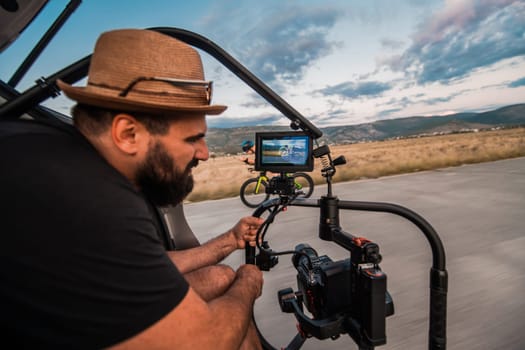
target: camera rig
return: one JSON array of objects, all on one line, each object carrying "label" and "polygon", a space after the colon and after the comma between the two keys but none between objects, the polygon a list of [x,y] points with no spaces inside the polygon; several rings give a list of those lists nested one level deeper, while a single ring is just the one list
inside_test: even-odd
[{"label": "camera rig", "polygon": [[[433,229],[422,217],[406,208],[391,203],[340,201],[332,192],[332,178],[336,171],[336,166],[347,163],[343,156],[331,159],[329,146],[322,146],[313,150],[313,156],[322,159],[323,166],[321,172],[327,183],[327,194],[317,200],[297,198],[296,190],[283,173],[271,179],[266,191],[280,196],[264,202],[254,211],[253,216],[260,217],[267,211],[270,213],[259,230],[257,240],[258,254],[255,247],[246,246],[245,263],[256,264],[262,271],[268,271],[277,264],[279,255],[291,254],[293,264],[297,272],[298,291],[288,288],[280,290],[277,295],[279,304],[283,312],[295,314],[299,331],[285,349],[299,349],[310,336],[320,339],[336,339],[342,334],[348,334],[358,346],[360,350],[369,350],[386,343],[386,317],[394,314],[394,303],[387,289],[387,277],[378,264],[383,260],[378,245],[366,238],[352,235],[341,228],[339,221],[339,210],[359,210],[385,212],[401,215],[416,224],[426,235],[432,246],[435,267],[431,268],[431,323],[429,349],[446,349],[445,333],[447,274],[444,268],[444,251],[438,236]],[[313,248],[305,244],[298,244],[294,250],[277,252],[273,251],[265,239],[266,232],[277,214],[288,206],[320,207],[319,238],[326,241],[332,241],[344,248],[350,253],[350,258],[335,262],[325,255],[319,256]],[[259,331],[265,349],[275,349],[270,344]],[[312,316],[308,316],[304,311],[303,304]]]}]

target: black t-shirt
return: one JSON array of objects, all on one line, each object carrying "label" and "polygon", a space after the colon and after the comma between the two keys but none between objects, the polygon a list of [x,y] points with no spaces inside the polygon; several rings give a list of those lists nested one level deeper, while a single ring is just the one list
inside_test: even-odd
[{"label": "black t-shirt", "polygon": [[0,122],[0,332],[3,342],[16,344],[14,348],[95,349],[115,344],[136,334],[150,326],[171,311],[184,297],[189,289],[188,284],[167,255],[159,237],[152,214],[144,198],[127,179],[106,162],[83,136],[70,126],[56,128],[37,122]]}]

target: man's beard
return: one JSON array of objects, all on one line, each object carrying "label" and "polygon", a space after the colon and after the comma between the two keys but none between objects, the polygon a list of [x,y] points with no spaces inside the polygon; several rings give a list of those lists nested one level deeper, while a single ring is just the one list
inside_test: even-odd
[{"label": "man's beard", "polygon": [[145,161],[139,168],[136,173],[136,181],[141,190],[148,199],[155,205],[160,207],[179,204],[193,190],[193,178],[190,172],[192,167],[197,166],[199,160],[194,160],[187,165],[183,172],[179,172],[174,168],[176,167],[173,158],[169,154],[161,143],[158,140],[153,146],[149,148]]}]

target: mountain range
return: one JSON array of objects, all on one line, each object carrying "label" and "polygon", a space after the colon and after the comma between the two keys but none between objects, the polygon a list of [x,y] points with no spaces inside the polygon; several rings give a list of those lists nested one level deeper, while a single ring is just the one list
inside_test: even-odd
[{"label": "mountain range", "polygon": [[[368,141],[376,141],[397,138],[404,138],[425,135],[434,135],[487,129],[512,127],[525,125],[525,103],[507,106],[493,110],[479,113],[472,112],[452,114],[444,116],[417,116],[377,121],[373,122],[354,125],[346,125],[320,128],[324,135],[319,139],[321,144],[326,143],[332,145],[345,144]],[[269,131],[291,131],[289,126],[273,126],[260,126],[243,127],[231,128],[210,128],[206,137],[210,151],[216,154],[235,154],[239,152],[241,142],[246,139],[254,140],[256,132]]]}]

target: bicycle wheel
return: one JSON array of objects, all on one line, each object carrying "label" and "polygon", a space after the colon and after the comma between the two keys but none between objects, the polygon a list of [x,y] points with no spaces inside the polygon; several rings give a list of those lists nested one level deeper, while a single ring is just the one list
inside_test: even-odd
[{"label": "bicycle wheel", "polygon": [[266,182],[262,180],[258,189],[257,188],[258,178],[252,178],[245,181],[242,185],[240,189],[240,198],[243,203],[247,206],[251,208],[255,208],[269,198],[269,194],[266,193]]},{"label": "bicycle wheel", "polygon": [[312,195],[314,188],[314,184],[313,180],[308,174],[304,173],[294,173],[293,175],[295,187],[297,191],[302,191],[302,194],[299,195],[298,198],[308,198]]}]

